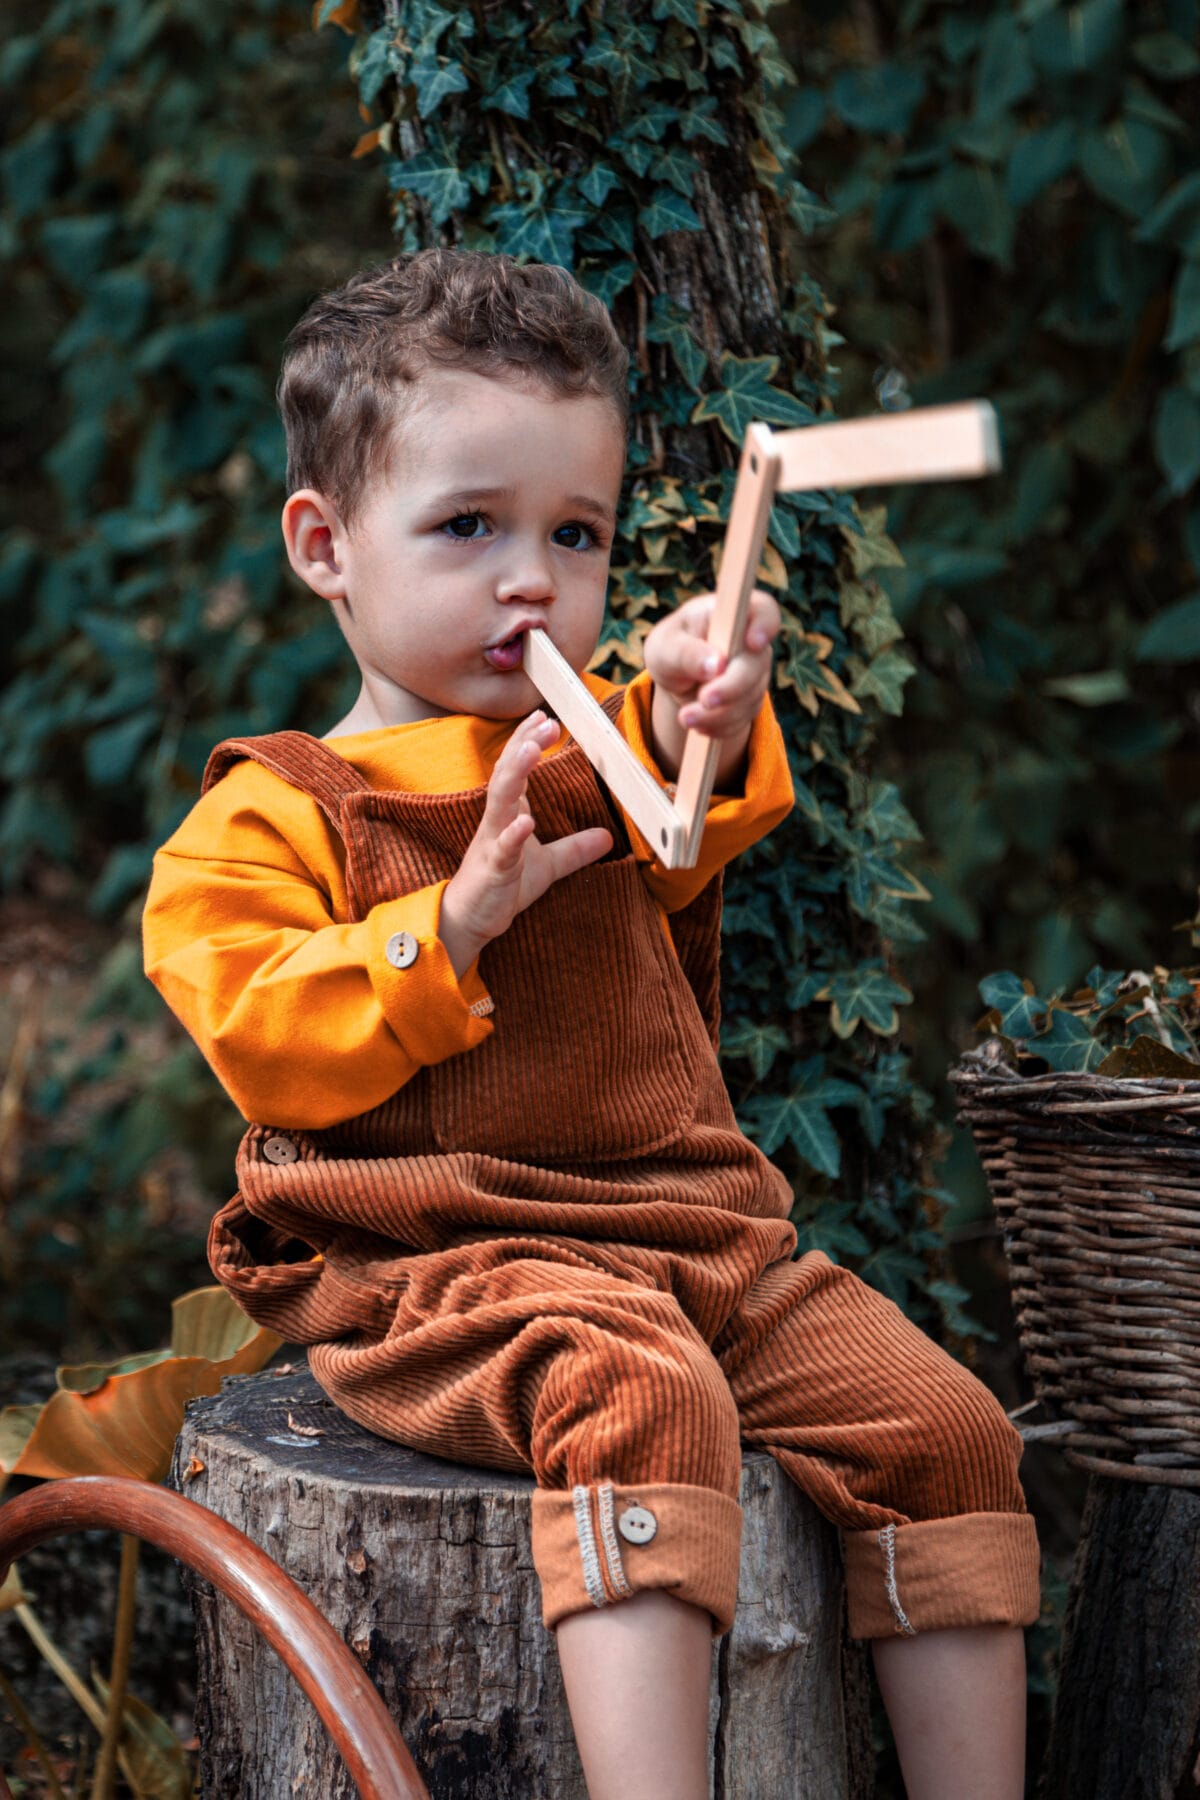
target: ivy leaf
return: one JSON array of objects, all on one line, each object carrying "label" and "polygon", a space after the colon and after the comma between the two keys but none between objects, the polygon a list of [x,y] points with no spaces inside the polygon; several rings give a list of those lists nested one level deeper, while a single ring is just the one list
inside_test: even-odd
[{"label": "ivy leaf", "polygon": [[1171,493],[1177,496],[1186,492],[1200,473],[1200,400],[1181,387],[1169,387],[1165,393],[1157,411],[1154,426],[1154,445],[1158,463],[1166,477]]},{"label": "ivy leaf", "polygon": [[701,28],[695,0],[653,0],[652,17],[657,20],[668,18],[674,18],[693,30],[698,32]]},{"label": "ivy leaf", "polygon": [[982,53],[978,65],[974,98],[974,116],[983,123],[999,120],[1017,102],[1028,95],[1034,84],[1034,73],[1029,58],[1025,34],[1016,28],[1007,12],[993,16],[984,34]]},{"label": "ivy leaf", "polygon": [[1048,1003],[1038,997],[1031,983],[1022,979],[1009,970],[985,977],[978,985],[978,990],[986,1005],[997,1013],[998,1029],[1006,1036],[1014,1038],[1031,1038],[1037,1033],[1048,1009]]},{"label": "ivy leaf", "polygon": [[1055,7],[1036,16],[1029,35],[1030,51],[1036,66],[1051,76],[1072,77],[1084,72],[1094,72],[1119,58],[1123,47],[1125,10],[1123,0],[1084,0],[1084,4],[1066,8]]},{"label": "ivy leaf", "polygon": [[432,56],[415,62],[410,72],[410,78],[418,93],[418,114],[421,119],[429,118],[447,97],[455,93],[468,91],[471,84],[461,64],[453,61],[442,63]]},{"label": "ivy leaf", "polygon": [[1012,206],[1023,208],[1070,169],[1074,161],[1077,141],[1077,127],[1072,119],[1059,119],[1049,126],[1024,135],[1015,146],[1008,162],[1005,191]]},{"label": "ivy leaf", "polygon": [[788,1034],[781,1026],[771,1023],[761,1023],[743,1015],[721,1031],[721,1054],[729,1058],[744,1058],[749,1061],[756,1079],[761,1080],[767,1075],[778,1053],[788,1047]]},{"label": "ivy leaf", "polygon": [[1082,133],[1078,163],[1080,170],[1096,192],[1132,218],[1143,215],[1159,196],[1170,167],[1171,155],[1167,140],[1161,131],[1127,116],[1103,128],[1092,128]]},{"label": "ivy leaf", "polygon": [[689,386],[696,388],[707,365],[707,355],[692,333],[688,314],[668,297],[656,296],[652,317],[647,323],[646,334],[648,341],[668,344],[681,373]]},{"label": "ivy leaf", "polygon": [[659,143],[668,129],[677,123],[680,115],[676,107],[658,102],[646,106],[629,125],[626,132],[626,139],[645,137]]},{"label": "ivy leaf", "polygon": [[699,166],[695,157],[679,146],[673,146],[659,155],[655,168],[657,177],[665,180],[690,203]]},{"label": "ivy leaf", "polygon": [[517,118],[528,119],[530,115],[528,92],[537,71],[530,69],[512,74],[499,86],[486,92],[482,100],[482,108],[498,110]]},{"label": "ivy leaf", "polygon": [[1200,252],[1200,170],[1188,175],[1168,190],[1145,216],[1134,235],[1137,242],[1171,242],[1191,253]]},{"label": "ivy leaf", "polygon": [[534,261],[556,264],[569,269],[573,266],[575,233],[588,223],[588,214],[564,207],[509,203],[492,207],[487,221],[497,227],[497,249],[518,258],[524,256]]},{"label": "ivy leaf", "polygon": [[831,1002],[831,1026],[838,1037],[844,1039],[852,1035],[861,1019],[871,1031],[883,1036],[893,1036],[898,1029],[897,1005],[912,1003],[912,992],[889,976],[881,962],[871,961],[841,972],[818,993],[817,999]]},{"label": "ivy leaf", "polygon": [[834,108],[851,128],[867,134],[908,133],[914,112],[926,93],[924,78],[918,70],[894,63],[882,62],[866,69],[845,71],[834,80],[830,97]]},{"label": "ivy leaf", "polygon": [[701,230],[701,222],[690,202],[671,188],[659,189],[649,207],[641,208],[638,214],[639,222],[651,238],[658,238],[669,232]]},{"label": "ivy leaf", "polygon": [[585,263],[574,271],[584,287],[603,301],[605,305],[611,307],[613,300],[630,286],[636,275],[636,266],[631,260],[623,259],[597,266]]},{"label": "ivy leaf", "polygon": [[816,717],[822,700],[850,713],[861,713],[861,707],[826,660],[833,649],[833,640],[821,634],[800,632],[788,636],[776,676],[778,684],[794,691],[805,710]]},{"label": "ivy leaf", "polygon": [[867,586],[846,580],[839,595],[839,611],[841,624],[860,644],[867,658],[871,658],[904,636],[903,630],[896,619],[887,596],[878,585]]},{"label": "ivy leaf", "polygon": [[392,162],[387,176],[391,191],[408,191],[426,200],[430,207],[432,221],[435,226],[441,225],[457,210],[466,206],[471,190],[468,182],[447,151],[424,150],[403,162]]},{"label": "ivy leaf", "polygon": [[866,805],[856,821],[878,842],[890,844],[921,841],[923,835],[921,829],[901,800],[898,788],[890,782],[876,781],[869,784]]},{"label": "ivy leaf", "polygon": [[607,164],[595,164],[578,183],[579,191],[597,207],[603,207],[612,189],[620,185],[620,178]]},{"label": "ivy leaf", "polygon": [[1167,338],[1164,347],[1169,353],[1182,348],[1200,337],[1200,260],[1189,259],[1184,262],[1182,271],[1174,286],[1171,314]]},{"label": "ivy leaf", "polygon": [[1097,1068],[1107,1055],[1107,1047],[1094,1037],[1087,1024],[1073,1013],[1056,1006],[1051,1012],[1049,1029],[1038,1037],[1033,1048],[1053,1069],[1063,1072],[1088,1072]]},{"label": "ivy leaf", "polygon": [[699,137],[723,147],[729,146],[729,138],[717,115],[718,103],[715,95],[708,94],[693,104],[682,116],[680,122],[681,135],[687,143]]},{"label": "ivy leaf", "polygon": [[1176,663],[1200,659],[1200,590],[1166,609],[1152,620],[1138,638],[1133,654],[1138,661]]},{"label": "ivy leaf", "polygon": [[1141,36],[1133,40],[1132,52],[1137,61],[1152,74],[1163,80],[1187,79],[1200,71],[1200,53],[1183,37],[1172,31],[1158,31]]},{"label": "ivy leaf", "polygon": [[754,1097],[742,1110],[754,1123],[759,1146],[768,1157],[785,1141],[792,1143],[803,1159],[820,1172],[833,1177],[840,1169],[840,1142],[827,1114],[829,1107],[856,1103],[858,1089],[844,1080],[823,1077],[824,1058],[818,1055],[798,1067],[790,1090],[785,1093]]},{"label": "ivy leaf", "polygon": [[890,647],[877,654],[862,670],[851,683],[851,693],[858,699],[872,699],[889,716],[899,717],[903,710],[903,687],[916,671],[916,666],[906,651]]},{"label": "ivy leaf", "polygon": [[723,351],[720,366],[721,389],[704,395],[691,414],[691,423],[699,423],[710,418],[716,420],[729,438],[740,448],[748,425],[756,419],[774,425],[795,426],[812,423],[815,415],[794,396],[771,385],[771,379],[778,371],[780,359],[774,356],[739,358]]}]

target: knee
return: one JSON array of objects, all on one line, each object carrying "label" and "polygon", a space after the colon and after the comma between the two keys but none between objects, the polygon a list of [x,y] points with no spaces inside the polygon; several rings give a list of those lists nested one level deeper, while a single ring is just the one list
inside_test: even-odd
[{"label": "knee", "polygon": [[605,1344],[603,1356],[583,1366],[567,1357],[543,1385],[534,1422],[534,1464],[541,1480],[552,1487],[604,1480],[655,1481],[713,1488],[735,1499],[740,1489],[741,1449],[737,1404],[721,1369],[706,1346],[679,1339],[653,1344],[612,1339]]},{"label": "knee", "polygon": [[912,1445],[907,1461],[927,1492],[923,1516],[934,1517],[962,1513],[1025,1510],[1017,1471],[1022,1451],[1022,1440],[992,1392],[969,1371],[947,1357],[948,1368],[929,1397],[930,1403],[919,1428],[921,1443]]}]

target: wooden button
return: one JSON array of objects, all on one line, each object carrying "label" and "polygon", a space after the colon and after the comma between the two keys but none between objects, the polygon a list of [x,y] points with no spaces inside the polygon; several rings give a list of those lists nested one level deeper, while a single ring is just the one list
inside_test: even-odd
[{"label": "wooden button", "polygon": [[419,953],[419,944],[417,939],[408,931],[400,931],[390,937],[385,947],[385,955],[392,966],[400,970],[406,969],[414,963]]},{"label": "wooden button", "polygon": [[657,1521],[655,1516],[649,1509],[633,1504],[622,1512],[618,1520],[618,1528],[622,1536],[628,1541],[635,1544],[643,1544],[648,1542],[656,1535]]}]

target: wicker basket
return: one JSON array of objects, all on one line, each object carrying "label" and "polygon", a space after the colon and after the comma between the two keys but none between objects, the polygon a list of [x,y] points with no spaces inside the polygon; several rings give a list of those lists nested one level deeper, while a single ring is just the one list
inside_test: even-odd
[{"label": "wicker basket", "polygon": [[968,1053],[952,1073],[960,1120],[970,1125],[1003,1230],[1021,1346],[1039,1399],[1064,1421],[1061,1439],[1072,1464],[1107,1476],[1200,1489],[1200,1081],[1112,1079],[1082,1074],[1016,1075],[985,1049]]}]

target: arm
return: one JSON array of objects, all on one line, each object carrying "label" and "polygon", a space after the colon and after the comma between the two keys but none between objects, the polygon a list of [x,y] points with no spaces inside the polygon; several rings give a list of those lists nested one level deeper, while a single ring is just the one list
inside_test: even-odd
[{"label": "arm", "polygon": [[359,922],[349,922],[340,845],[312,799],[254,764],[239,764],[202,799],[156,858],[143,923],[146,974],[175,1011],[247,1120],[316,1130],[362,1113],[393,1094],[420,1069],[474,1047],[492,1032],[492,1002],[476,968],[479,951],[554,880],[606,852],[610,833],[597,829],[544,845],[537,841],[525,794],[528,773],[559,730],[537,713],[514,732],[492,771],[484,819],[454,878],[380,903]]}]

